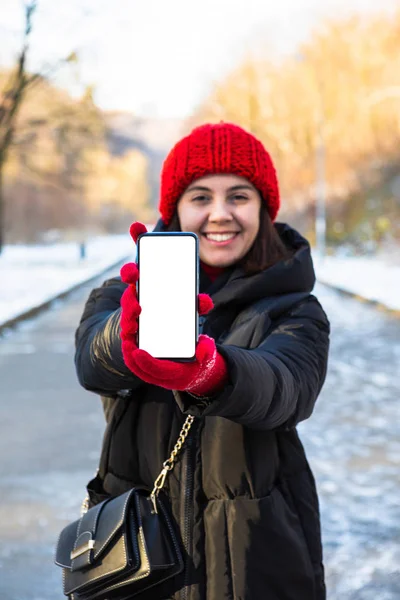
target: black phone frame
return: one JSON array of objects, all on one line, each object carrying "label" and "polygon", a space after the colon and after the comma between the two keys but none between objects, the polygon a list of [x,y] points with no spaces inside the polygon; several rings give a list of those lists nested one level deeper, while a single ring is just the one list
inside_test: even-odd
[{"label": "black phone frame", "polygon": [[[193,232],[147,232],[139,235],[136,243],[137,253],[136,259],[139,272],[139,278],[137,284],[137,292],[139,304],[140,304],[140,241],[142,237],[155,236],[153,237],[189,236],[193,237],[195,241],[196,258],[195,265],[195,280],[196,284],[195,299],[195,342],[197,347],[199,335],[199,319],[198,306],[199,284],[199,237]],[[196,357],[194,354],[193,357],[184,358],[174,357],[153,357],[159,360],[168,360],[178,362],[194,362]],[[140,343],[139,339],[140,331],[140,316],[139,314],[138,322],[137,341],[138,347],[140,350]]]}]

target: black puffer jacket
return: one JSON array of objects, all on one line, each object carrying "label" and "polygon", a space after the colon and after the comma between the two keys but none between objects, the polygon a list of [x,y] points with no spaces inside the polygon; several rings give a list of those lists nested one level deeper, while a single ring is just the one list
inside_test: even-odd
[{"label": "black puffer jacket", "polygon": [[212,296],[215,306],[204,322],[203,332],[213,336],[228,365],[230,382],[218,397],[199,401],[185,393],[175,393],[141,382],[123,364],[119,334],[120,298],[125,286],[119,279],[110,280],[90,295],[76,337],[76,367],[80,382],[86,389],[116,398],[104,440],[100,469],[105,492],[116,496],[136,484],[151,486],[163,462],[169,455],[186,415],[197,415],[185,450],[169,478],[167,491],[188,553],[185,572],[156,595],[154,591],[149,597],[155,600],[321,600],[325,598],[318,503],[314,480],[295,427],[298,422],[310,416],[326,375],[330,325],[320,305],[311,293],[315,280],[308,243],[288,225],[276,224],[280,235],[295,251],[294,257],[253,276],[245,277],[238,268],[225,273],[211,285],[202,274],[201,288]]}]

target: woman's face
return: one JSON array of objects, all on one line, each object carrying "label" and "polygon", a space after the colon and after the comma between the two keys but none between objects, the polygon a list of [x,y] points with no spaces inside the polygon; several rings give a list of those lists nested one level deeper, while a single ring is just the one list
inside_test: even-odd
[{"label": "woman's face", "polygon": [[199,239],[199,246],[200,259],[209,266],[224,267],[232,265],[245,256],[251,247],[258,233],[261,199],[259,193],[253,185],[246,179],[235,175],[224,175],[206,176],[196,180],[188,187],[178,201],[177,210],[182,231],[190,231],[196,233]]}]

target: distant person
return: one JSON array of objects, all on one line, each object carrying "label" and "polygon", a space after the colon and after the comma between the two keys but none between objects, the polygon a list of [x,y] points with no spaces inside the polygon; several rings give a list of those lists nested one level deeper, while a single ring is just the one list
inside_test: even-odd
[{"label": "distant person", "polygon": [[[161,177],[160,216],[156,231],[189,231],[198,234],[201,265],[200,291],[211,296],[214,306],[205,317],[195,364],[160,360],[135,352],[138,306],[135,285],[138,275],[135,265],[124,265],[121,278],[111,279],[90,294],[76,336],[76,370],[83,388],[114,399],[102,449],[99,473],[90,489],[92,506],[108,495],[118,496],[138,484],[151,489],[164,461],[168,458],[187,414],[196,416],[178,462],[166,483],[166,490],[187,553],[183,572],[145,597],[155,600],[320,600],[326,599],[316,486],[295,426],[310,417],[326,376],[329,342],[329,322],[317,299],[312,295],[315,279],[309,244],[299,233],[286,224],[275,222],[280,204],[278,184],[272,159],[259,140],[235,124],[201,125],[176,144],[164,162]],[[134,239],[145,227],[135,223],[131,229]],[[203,313],[213,304],[203,295],[201,301]],[[206,344],[208,360],[201,360]]]}]

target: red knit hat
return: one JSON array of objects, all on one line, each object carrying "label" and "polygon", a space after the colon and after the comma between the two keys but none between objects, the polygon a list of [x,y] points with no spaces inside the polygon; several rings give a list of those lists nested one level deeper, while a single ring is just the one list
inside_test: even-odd
[{"label": "red knit hat", "polygon": [[233,174],[247,179],[257,188],[267,205],[270,218],[274,221],[278,212],[280,204],[279,188],[275,169],[271,157],[259,140],[237,125],[226,123],[208,124],[197,127],[187,136],[177,142],[168,155],[164,162],[161,177],[161,194],[159,209],[163,221],[167,226],[172,219],[178,200],[187,187],[195,180],[210,174]]}]

